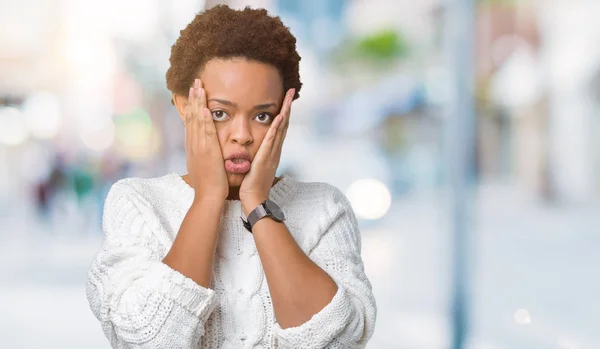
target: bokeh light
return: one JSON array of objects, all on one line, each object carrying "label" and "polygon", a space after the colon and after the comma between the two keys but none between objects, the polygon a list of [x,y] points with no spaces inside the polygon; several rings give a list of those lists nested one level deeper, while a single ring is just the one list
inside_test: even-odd
[{"label": "bokeh light", "polygon": [[515,312],[514,316],[515,322],[520,325],[526,325],[531,323],[532,319],[530,314],[528,310],[526,309],[519,309]]},{"label": "bokeh light", "polygon": [[370,220],[374,220],[382,218],[388,211],[391,205],[391,194],[387,186],[378,180],[374,179],[362,179],[353,183],[347,190],[346,194],[358,218]]},{"label": "bokeh light", "polygon": [[152,122],[147,112],[142,109],[137,109],[129,113],[115,117],[116,137],[116,145],[120,153],[132,159],[139,159],[147,157],[153,154],[157,149],[157,145],[158,139],[157,134],[154,134],[153,129]]},{"label": "bokeh light", "polygon": [[27,127],[20,110],[14,107],[5,107],[0,109],[0,143],[10,146],[16,146],[21,144],[26,141],[29,135]]},{"label": "bokeh light", "polygon": [[113,145],[115,138],[115,127],[112,121],[109,121],[98,127],[94,128],[88,128],[82,131],[80,136],[83,143],[90,149],[96,152],[102,152],[110,148],[111,145]]},{"label": "bokeh light", "polygon": [[62,112],[60,102],[55,94],[47,92],[39,92],[28,97],[23,106],[23,116],[31,135],[39,139],[52,139],[58,134],[62,125]]}]

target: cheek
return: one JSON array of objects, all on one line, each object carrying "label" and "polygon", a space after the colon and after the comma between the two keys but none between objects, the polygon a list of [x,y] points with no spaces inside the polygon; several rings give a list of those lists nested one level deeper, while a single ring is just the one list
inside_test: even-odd
[{"label": "cheek", "polygon": [[269,128],[268,126],[265,126],[261,127],[257,127],[255,130],[253,134],[254,138],[254,143],[260,145],[263,141],[265,137],[268,132]]}]

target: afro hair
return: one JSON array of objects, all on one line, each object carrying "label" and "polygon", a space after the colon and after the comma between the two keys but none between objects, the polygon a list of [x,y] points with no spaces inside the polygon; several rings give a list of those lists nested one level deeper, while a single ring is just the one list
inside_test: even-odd
[{"label": "afro hair", "polygon": [[300,80],[299,69],[300,57],[296,50],[296,39],[278,17],[270,16],[265,9],[254,9],[247,7],[242,10],[235,10],[225,5],[218,5],[196,15],[194,19],[180,33],[179,37],[171,49],[170,66],[166,74],[166,80],[167,88],[173,93],[186,96],[196,77],[211,59],[219,59],[242,58],[272,65],[278,70],[282,78],[284,91],[295,88],[294,100],[298,98],[302,84]]}]

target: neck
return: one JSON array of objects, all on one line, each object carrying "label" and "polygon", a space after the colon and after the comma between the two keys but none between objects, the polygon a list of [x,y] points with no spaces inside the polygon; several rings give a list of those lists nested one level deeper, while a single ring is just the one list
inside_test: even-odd
[{"label": "neck", "polygon": [[[229,193],[227,199],[228,200],[240,200],[239,195],[239,187],[229,187]],[[191,186],[191,185],[188,179],[188,174],[182,176],[182,178],[187,184]],[[279,177],[275,177],[272,185],[274,186],[281,178]]]},{"label": "neck", "polygon": [[239,195],[239,187],[229,187],[229,193],[227,199],[228,200],[240,200]]}]

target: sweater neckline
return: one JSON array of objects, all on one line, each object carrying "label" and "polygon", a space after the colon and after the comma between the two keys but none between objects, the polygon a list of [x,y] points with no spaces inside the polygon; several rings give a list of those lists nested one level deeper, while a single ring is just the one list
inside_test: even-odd
[{"label": "sweater neckline", "polygon": [[[282,208],[294,193],[293,186],[295,180],[286,174],[280,175],[280,180],[272,186],[268,197]],[[167,176],[174,178],[173,179],[177,184],[178,192],[191,203],[195,195],[194,190],[182,177],[179,173],[173,172]],[[241,207],[241,201],[233,199],[226,199],[223,211],[223,217],[242,217],[246,218]]]}]

